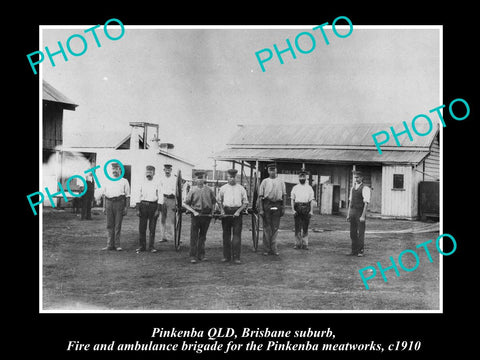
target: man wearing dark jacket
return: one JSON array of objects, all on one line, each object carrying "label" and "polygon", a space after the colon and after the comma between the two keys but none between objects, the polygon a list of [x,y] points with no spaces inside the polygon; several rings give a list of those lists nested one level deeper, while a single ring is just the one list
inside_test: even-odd
[{"label": "man wearing dark jacket", "polygon": [[94,190],[95,192],[93,179],[91,174],[88,174],[86,178],[87,189],[85,193],[81,198],[82,202],[81,216],[81,220],[92,220],[91,214],[91,210],[94,197]]},{"label": "man wearing dark jacket", "polygon": [[355,182],[351,190],[347,215],[347,219],[350,223],[350,235],[352,243],[352,252],[346,255],[350,256],[364,257],[364,241],[366,222],[366,214],[368,205],[370,201],[371,192],[370,188],[363,183],[363,174],[359,171],[354,171],[354,178]]}]

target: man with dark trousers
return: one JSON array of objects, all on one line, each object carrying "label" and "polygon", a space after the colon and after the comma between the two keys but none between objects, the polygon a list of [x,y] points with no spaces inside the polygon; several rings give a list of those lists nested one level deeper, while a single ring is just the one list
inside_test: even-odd
[{"label": "man with dark trousers", "polygon": [[294,248],[308,250],[308,230],[310,219],[313,214],[313,208],[311,203],[314,199],[314,192],[312,187],[307,183],[306,179],[307,173],[302,169],[299,175],[299,183],[292,188],[291,195],[291,206],[294,213],[295,235],[295,243]]},{"label": "man with dark trousers", "polygon": [[267,166],[269,177],[264,179],[260,185],[258,195],[258,207],[260,216],[263,218],[263,240],[264,256],[271,255],[279,256],[276,239],[280,223],[280,218],[285,214],[286,190],[285,183],[277,177],[276,166],[275,164],[270,164]]},{"label": "man with dark trousers", "polygon": [[351,190],[347,215],[347,219],[350,223],[350,237],[352,242],[351,251],[347,256],[353,256],[364,257],[364,240],[366,224],[366,214],[368,205],[370,201],[371,192],[370,188],[363,183],[363,174],[359,171],[354,171],[354,184]]},{"label": "man with dark trousers", "polygon": [[183,205],[186,209],[192,213],[191,222],[190,245],[190,262],[193,264],[198,262],[196,261],[206,261],[205,252],[205,246],[206,236],[216,204],[216,199],[213,190],[206,186],[204,182],[205,172],[199,171],[195,172],[196,182],[196,186],[190,190],[185,199]]},{"label": "man with dark trousers", "polygon": [[90,173],[86,177],[87,190],[86,191],[82,198],[81,220],[92,220],[91,214],[91,210],[94,197],[95,186],[94,185],[93,177]]},{"label": "man with dark trousers", "polygon": [[130,186],[128,180],[120,176],[122,172],[120,163],[113,162],[111,165],[112,177],[118,179],[116,180],[107,181],[105,185],[102,184],[103,208],[103,213],[106,214],[107,229],[108,235],[107,246],[101,249],[104,250],[112,250],[121,251],[120,242],[121,229],[123,218],[127,213],[130,203]]},{"label": "man with dark trousers", "polygon": [[[135,251],[138,253],[145,251],[149,251],[153,253],[157,252],[154,246],[156,226],[162,204],[163,197],[160,193],[160,183],[154,178],[155,172],[155,167],[147,164],[145,177],[139,188],[138,201],[136,205],[137,216],[139,217],[139,243],[140,247]],[[147,224],[149,231],[149,239],[148,246],[147,248],[146,237]]]},{"label": "man with dark trousers", "polygon": [[248,198],[245,188],[241,185],[236,183],[236,179],[237,169],[227,170],[227,184],[223,185],[220,189],[217,197],[217,201],[219,205],[222,217],[223,243],[223,257],[222,262],[228,262],[232,260],[236,264],[240,264],[242,221],[242,212],[248,205]]}]

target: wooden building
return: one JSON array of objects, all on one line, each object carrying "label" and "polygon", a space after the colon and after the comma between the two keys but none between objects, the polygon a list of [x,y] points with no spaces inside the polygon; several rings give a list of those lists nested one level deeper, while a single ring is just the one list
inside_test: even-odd
[{"label": "wooden building", "polygon": [[66,110],[74,111],[78,105],[75,104],[59,91],[45,81],[43,81],[42,104],[43,102],[42,117],[42,141],[43,155],[44,163],[63,143],[63,111]]},{"label": "wooden building", "polygon": [[[64,110],[74,111],[78,105],[74,103],[58,90],[56,89],[43,79],[42,86],[42,181],[42,188],[47,187],[52,193],[58,191],[58,182],[62,183],[65,174],[64,169],[64,164],[69,161],[70,156],[63,151],[63,114]],[[43,206],[50,206],[50,201],[45,201]]]},{"label": "wooden building", "polygon": [[[390,124],[330,124],[328,125],[241,125],[227,144],[227,148],[213,155],[214,161],[229,161],[250,169],[259,171],[261,178],[267,177],[265,165],[270,162],[276,162],[279,174],[286,181],[288,194],[297,180],[297,174],[302,167],[310,172],[310,183],[314,186],[318,208],[322,206],[322,190],[335,190],[329,196],[336,201],[338,209],[347,207],[353,181],[352,170],[357,169],[362,170],[365,175],[365,181],[372,189],[372,196],[369,210],[384,217],[416,219],[419,213],[419,184],[424,181],[440,181],[440,160],[439,130],[437,125],[427,136],[419,137],[413,134],[413,142],[405,134],[399,137],[401,147],[397,146],[392,135],[388,144],[382,145],[382,155],[378,152],[371,135],[382,130],[389,130]],[[403,129],[402,124],[398,124],[393,126],[399,132]],[[426,132],[426,128],[416,124],[419,132]]]},{"label": "wooden building", "polygon": [[43,141],[42,145],[44,150],[55,150],[56,147],[63,144],[63,111],[66,110],[74,111],[78,105],[75,104],[59,91],[44,80],[43,81],[42,87],[43,119],[42,125],[43,135]]}]

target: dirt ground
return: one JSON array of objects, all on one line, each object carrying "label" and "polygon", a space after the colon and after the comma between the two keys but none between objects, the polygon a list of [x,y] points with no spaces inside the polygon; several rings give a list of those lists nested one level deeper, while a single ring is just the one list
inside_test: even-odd
[{"label": "dirt ground", "polygon": [[[241,265],[222,263],[221,222],[211,223],[206,242],[206,255],[210,261],[194,264],[189,263],[188,250],[190,223],[189,216],[184,216],[182,232],[183,249],[176,253],[172,242],[155,244],[159,253],[135,253],[138,243],[138,220],[132,208],[124,219],[122,229],[121,252],[99,250],[106,245],[106,218],[100,211],[94,211],[93,220],[83,221],[69,210],[54,210],[45,208],[43,215],[43,277],[43,310],[439,310],[439,255],[433,244],[429,246],[434,262],[429,262],[424,250],[416,249],[421,262],[416,270],[407,273],[400,268],[400,278],[391,270],[385,273],[389,282],[384,282],[377,268],[377,277],[369,281],[370,290],[366,290],[358,270],[378,262],[387,268],[390,255],[396,260],[403,250],[414,249],[416,245],[438,236],[438,223],[431,224],[404,220],[367,219],[366,250],[363,258],[345,256],[350,250],[348,225],[343,215],[313,215],[311,223],[309,250],[294,250],[293,216],[287,213],[282,219],[278,240],[280,256],[262,256],[260,246],[258,252],[253,251],[250,230],[251,226],[250,217],[244,217]],[[414,267],[413,257],[406,255],[403,259],[405,266]]]}]

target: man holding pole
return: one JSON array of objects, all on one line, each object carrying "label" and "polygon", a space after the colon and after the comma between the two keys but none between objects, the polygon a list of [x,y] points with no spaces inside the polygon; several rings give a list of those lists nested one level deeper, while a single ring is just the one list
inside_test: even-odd
[{"label": "man holding pole", "polygon": [[276,166],[275,164],[270,164],[267,166],[269,177],[264,179],[260,184],[258,196],[258,207],[260,216],[263,218],[263,238],[264,256],[271,255],[279,256],[276,239],[280,223],[280,218],[285,214],[286,190],[285,183],[277,177]]},{"label": "man holding pole", "polygon": [[236,179],[237,169],[227,170],[227,179],[228,183],[222,186],[219,191],[217,199],[220,209],[222,217],[223,243],[223,257],[222,262],[228,262],[232,260],[236,264],[240,264],[242,221],[242,212],[248,205],[248,198],[245,188],[241,185],[236,183]]},{"label": "man holding pole", "polygon": [[193,264],[198,262],[196,261],[206,261],[205,252],[205,246],[206,236],[215,208],[216,200],[215,195],[212,189],[205,185],[205,172],[201,171],[197,171],[195,174],[196,180],[196,186],[190,190],[185,199],[183,206],[192,213],[191,222],[190,245],[190,262]]}]

